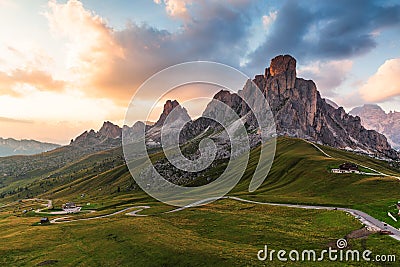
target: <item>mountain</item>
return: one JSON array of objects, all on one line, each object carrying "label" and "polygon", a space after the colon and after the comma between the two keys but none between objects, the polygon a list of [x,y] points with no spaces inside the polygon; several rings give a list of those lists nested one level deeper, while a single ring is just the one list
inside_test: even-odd
[{"label": "mountain", "polygon": [[105,121],[102,126],[98,132],[94,131],[93,129],[89,131],[85,131],[74,140],[71,140],[70,145],[75,147],[86,148],[91,148],[98,151],[100,150],[104,150],[117,147],[121,145],[122,129],[118,126],[108,121]]},{"label": "mountain", "polygon": [[[368,130],[362,126],[360,118],[346,113],[342,107],[338,107],[334,102],[322,98],[314,82],[296,77],[296,59],[289,55],[281,55],[272,59],[269,66],[262,75],[256,75],[253,81],[267,98],[275,120],[277,135],[295,137],[309,140],[333,147],[363,153],[372,156],[394,159],[399,159],[399,153],[392,149],[385,136],[374,130]],[[260,106],[261,102],[254,96],[253,83],[249,82],[237,94],[224,90],[219,91],[207,106],[202,117],[192,121],[184,108],[180,106],[178,102],[168,100],[164,106],[164,110],[159,119],[153,126],[146,126],[146,144],[159,145],[161,128],[170,112],[175,111],[167,129],[186,121],[185,126],[180,133],[180,142],[184,143],[208,130],[216,133],[222,130],[218,123],[205,117],[215,117],[223,118],[229,116],[224,109],[218,108],[216,102],[222,102],[233,109],[236,113],[247,125],[249,132],[253,132],[258,126],[250,109],[242,99],[245,98]],[[250,140],[253,147],[258,143],[259,139],[252,135]],[[220,140],[222,145],[228,140]]]},{"label": "mountain", "polygon": [[12,138],[4,139],[0,137],[0,157],[16,155],[30,155],[37,154],[48,151],[52,150],[60,146],[59,144],[46,143],[33,140],[16,140]]},{"label": "mountain", "polygon": [[386,113],[379,105],[373,104],[367,104],[362,106],[354,108],[349,113],[355,116],[359,116],[364,127],[368,129],[375,130],[383,134],[387,137],[390,144],[395,148],[399,150],[400,148],[400,112],[392,112]]},{"label": "mountain", "polygon": [[148,125],[146,133],[146,143],[151,145],[160,144],[161,140],[161,130],[166,131],[170,131],[176,128],[180,128],[179,126],[187,122],[191,122],[191,119],[187,112],[187,110],[183,107],[175,100],[167,100],[164,106],[163,111],[160,116],[157,122],[153,126]]},{"label": "mountain", "polygon": [[[395,159],[399,157],[398,152],[392,149],[385,136],[373,130],[367,130],[361,124],[360,118],[348,115],[342,107],[336,108],[320,96],[315,84],[312,80],[307,80],[297,77],[296,72],[296,60],[289,55],[281,55],[271,59],[270,67],[266,67],[264,75],[256,75],[253,81],[263,93],[268,100],[275,119],[277,134],[281,136],[290,136],[309,140],[338,148],[350,150],[367,154],[374,156]],[[238,96],[247,94],[252,83],[248,83],[238,94],[232,94],[227,91],[221,91],[214,97],[230,106],[237,112],[239,116],[245,116],[248,111],[248,107],[240,101]]]}]

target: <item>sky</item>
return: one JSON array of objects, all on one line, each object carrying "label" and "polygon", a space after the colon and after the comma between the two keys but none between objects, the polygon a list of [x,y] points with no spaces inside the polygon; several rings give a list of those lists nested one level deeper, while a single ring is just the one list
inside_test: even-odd
[{"label": "sky", "polygon": [[[0,0],[0,138],[33,139],[64,144],[85,130],[99,128],[106,119],[122,126],[128,105],[137,88],[152,75],[169,66],[189,61],[202,60],[219,62],[236,68],[250,77],[263,73],[272,58],[280,54],[289,54],[297,59],[298,76],[315,81],[322,96],[332,100],[349,111],[353,107],[368,103],[379,103],[387,112],[400,109],[400,2],[393,1],[336,0],[332,1],[304,0],[263,1],[253,0],[124,0],[106,1],[90,0],[46,1]],[[211,96],[216,91],[187,86],[168,96],[182,102],[193,96]],[[162,102],[155,107],[161,112]],[[197,112],[186,107],[191,115]],[[144,104],[151,100],[142,99]]]}]

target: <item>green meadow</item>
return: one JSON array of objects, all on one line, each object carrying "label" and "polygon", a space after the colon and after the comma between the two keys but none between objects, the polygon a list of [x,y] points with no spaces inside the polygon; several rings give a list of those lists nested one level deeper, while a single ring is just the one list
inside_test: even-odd
[{"label": "green meadow", "polygon": [[[204,266],[281,266],[285,265],[302,266],[343,266],[343,263],[326,261],[322,262],[259,262],[256,253],[266,245],[271,249],[300,250],[306,249],[323,250],[334,244],[337,240],[363,227],[360,222],[344,212],[331,210],[309,210],[244,203],[229,199],[219,200],[210,204],[173,213],[163,213],[174,208],[158,202],[148,196],[138,188],[122,160],[120,148],[85,156],[57,170],[35,172],[30,176],[17,181],[11,177],[0,192],[16,191],[12,194],[6,194],[0,201],[0,263],[5,266]],[[354,174],[332,174],[329,169],[344,162],[351,161],[370,167],[389,175],[400,176],[400,171],[385,162],[343,151],[321,146],[333,158],[328,158],[313,146],[299,139],[279,138],[274,163],[264,183],[253,193],[248,193],[248,186],[258,160],[259,148],[253,149],[245,175],[229,195],[264,202],[322,205],[355,208],[363,211],[398,228],[400,225],[387,216],[387,211],[396,212],[395,203],[400,200],[400,181],[395,178]],[[71,200],[83,206],[84,213],[69,216],[75,219],[106,215],[134,206],[151,206],[138,214],[149,215],[145,217],[126,216],[126,212],[105,218],[56,224],[38,225],[40,218],[46,216],[51,220],[66,215],[51,215],[50,212],[59,210],[62,204]],[[369,249],[375,254],[394,254],[400,258],[399,242],[385,235],[372,234],[367,237],[348,239],[350,249]],[[36,214],[33,210],[44,207],[40,201],[14,202],[20,199],[33,196],[53,200],[54,209],[45,214]],[[376,266],[377,262],[347,262],[347,266]],[[210,169],[207,175],[218,175],[224,168]],[[203,176],[194,184],[203,184]],[[397,266],[388,263],[379,266]],[[5,208],[1,206],[8,203],[13,203]],[[157,150],[154,155],[161,157]]]}]

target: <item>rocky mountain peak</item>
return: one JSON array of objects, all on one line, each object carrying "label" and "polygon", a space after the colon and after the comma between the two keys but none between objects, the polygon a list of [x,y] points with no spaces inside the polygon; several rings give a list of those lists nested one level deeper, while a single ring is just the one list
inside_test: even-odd
[{"label": "rocky mountain peak", "polygon": [[292,71],[296,71],[296,59],[289,55],[279,55],[272,59],[270,65],[269,71],[271,76],[275,76],[284,73]]},{"label": "rocky mountain peak", "polygon": [[120,127],[108,121],[107,121],[105,122],[104,122],[98,133],[102,136],[104,137],[113,138],[113,139],[121,137],[122,131]]},{"label": "rocky mountain peak", "polygon": [[321,98],[316,86],[312,80],[307,80],[296,77],[296,60],[292,57],[288,55],[281,55],[271,59],[271,65],[265,71],[265,75],[257,75],[253,80],[264,93],[268,100],[276,122],[277,133],[280,135],[287,135],[295,137],[308,139],[338,148],[345,148],[394,159],[399,157],[398,153],[393,150],[385,137],[377,132],[365,129],[361,124],[360,118],[347,114],[343,108],[337,108],[332,104]]},{"label": "rocky mountain peak", "polygon": [[378,116],[383,117],[387,114],[386,113],[379,105],[375,104],[364,104],[363,106],[359,107],[357,107],[351,110],[350,113],[361,117],[362,116]]},{"label": "rocky mountain peak", "polygon": [[296,60],[292,56],[288,55],[279,55],[271,60],[270,66],[266,68],[264,76],[260,75],[255,76],[258,83],[261,82],[262,87],[265,87],[265,84],[268,83],[273,85],[271,89],[279,92],[281,95],[285,90],[294,88],[297,75],[296,70]]},{"label": "rocky mountain peak", "polygon": [[176,107],[180,106],[179,105],[178,101],[174,100],[170,101],[172,100],[167,100],[165,104],[164,105],[163,113],[165,113],[167,115]]},{"label": "rocky mountain peak", "polygon": [[87,147],[96,147],[100,150],[105,149],[116,147],[120,145],[122,133],[122,129],[118,126],[108,121],[105,121],[102,126],[98,132],[92,129],[84,132],[73,140],[72,139],[70,145],[77,146],[82,148]]},{"label": "rocky mountain peak", "polygon": [[154,125],[154,127],[159,127],[163,126],[164,123],[169,114],[173,111],[171,110],[177,109],[174,113],[173,115],[177,117],[173,119],[177,119],[181,118],[185,120],[191,120],[188,114],[186,109],[180,106],[180,104],[175,100],[167,100],[165,104],[164,105],[163,111],[159,118],[159,119]]}]

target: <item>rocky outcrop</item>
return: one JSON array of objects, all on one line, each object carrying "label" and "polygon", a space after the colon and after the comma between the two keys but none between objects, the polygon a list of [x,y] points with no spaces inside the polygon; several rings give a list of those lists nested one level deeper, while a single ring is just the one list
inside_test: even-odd
[{"label": "rocky outcrop", "polygon": [[[380,157],[397,159],[399,155],[396,151],[392,149],[385,136],[375,131],[365,129],[361,124],[360,118],[347,114],[344,109],[321,97],[314,82],[296,77],[296,60],[288,55],[278,56],[271,60],[270,67],[266,68],[265,74],[255,76],[254,82],[267,98],[275,120],[277,134],[306,139],[334,147],[356,151]],[[217,107],[215,101],[221,101],[234,110],[240,117],[244,117],[248,127],[257,127],[256,122],[249,109],[242,99],[243,96],[254,103],[260,100],[251,98],[251,89],[252,83],[248,82],[244,88],[236,94],[222,89],[208,105],[203,115],[215,118],[228,118],[228,113],[224,110]],[[200,134],[209,128],[216,128],[220,125],[211,119],[200,118],[186,127],[181,139],[186,140]]]},{"label": "rocky outcrop", "polygon": [[264,93],[268,100],[276,121],[277,131],[278,135],[287,135],[295,137],[308,139],[335,147],[356,150],[371,154],[375,154],[394,159],[399,156],[397,152],[393,150],[387,141],[385,136],[375,131],[368,130],[363,127],[359,118],[351,116],[345,112],[343,108],[336,108],[326,102],[320,95],[313,81],[295,77],[296,73],[296,60],[288,55],[275,57],[271,62],[270,67],[266,69],[265,75],[259,75],[255,77],[254,81]]},{"label": "rocky outcrop", "polygon": [[159,118],[159,119],[154,125],[154,127],[161,127],[164,125],[165,121],[170,114],[174,109],[174,113],[170,115],[174,117],[169,118],[169,121],[173,121],[178,120],[180,119],[185,121],[190,120],[191,120],[185,108],[181,107],[177,100],[170,101],[172,100],[167,100],[165,104],[164,105],[163,111]]},{"label": "rocky outcrop", "polygon": [[351,110],[350,113],[355,116],[359,116],[361,118],[361,122],[364,127],[371,130],[375,130],[385,135],[388,139],[388,141],[395,149],[400,150],[400,112],[392,111],[386,113],[379,105],[371,104],[367,104],[360,107],[357,107]]},{"label": "rocky outcrop", "polygon": [[108,121],[107,121],[105,122],[104,122],[102,127],[101,128],[98,133],[102,136],[104,137],[116,139],[114,138],[120,138],[122,133],[122,131],[120,127]]},{"label": "rocky outcrop", "polygon": [[120,146],[121,144],[122,129],[118,126],[108,121],[103,123],[103,125],[98,132],[97,132],[92,129],[84,132],[73,140],[72,139],[70,145],[75,147],[86,148],[92,148],[95,150],[101,150],[108,149]]}]

